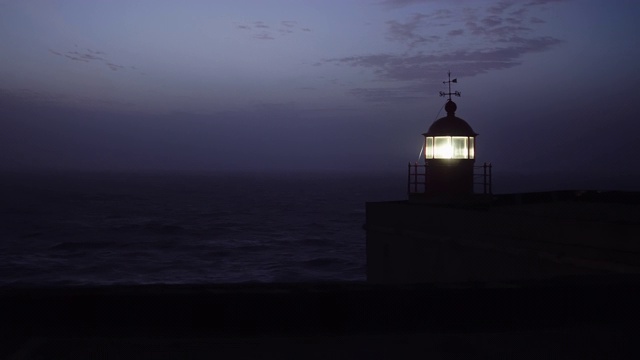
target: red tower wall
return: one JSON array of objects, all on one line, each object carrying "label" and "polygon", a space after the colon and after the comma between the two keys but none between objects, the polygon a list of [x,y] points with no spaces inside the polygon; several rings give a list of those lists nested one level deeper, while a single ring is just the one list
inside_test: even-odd
[{"label": "red tower wall", "polygon": [[475,160],[471,159],[433,159],[427,161],[426,178],[426,187],[425,189],[427,194],[449,194],[453,195],[472,194],[474,191],[473,168]]}]

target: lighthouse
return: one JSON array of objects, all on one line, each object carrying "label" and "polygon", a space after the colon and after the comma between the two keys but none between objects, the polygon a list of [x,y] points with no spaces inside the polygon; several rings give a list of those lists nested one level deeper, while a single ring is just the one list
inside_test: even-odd
[{"label": "lighthouse", "polygon": [[640,248],[636,240],[640,227],[640,193],[581,190],[570,190],[501,194],[492,194],[490,163],[477,165],[475,161],[479,153],[476,139],[478,135],[468,123],[457,115],[458,108],[451,96],[460,96],[459,91],[451,92],[451,85],[458,82],[449,75],[446,83],[450,91],[439,93],[447,98],[444,108],[446,115],[434,121],[423,135],[424,141],[424,163],[408,163],[408,198],[402,201],[366,202],[366,225],[367,282],[376,283],[498,283],[506,281],[526,281],[581,276],[601,276],[608,273],[640,274],[640,258],[628,254],[636,254]]},{"label": "lighthouse", "polygon": [[476,150],[476,139],[478,135],[466,121],[456,115],[457,107],[456,103],[452,100],[452,96],[461,97],[460,91],[451,92],[451,83],[457,83],[457,79],[452,79],[449,71],[447,80],[442,82],[448,85],[448,92],[440,92],[440,96],[448,97],[444,109],[447,115],[438,119],[430,126],[427,132],[422,134],[424,138],[423,152],[424,164],[409,164],[408,185],[409,200],[432,201],[459,201],[474,198],[475,189],[476,185],[480,185],[480,193],[485,194],[491,194],[491,167],[489,163],[478,167],[475,166]]}]

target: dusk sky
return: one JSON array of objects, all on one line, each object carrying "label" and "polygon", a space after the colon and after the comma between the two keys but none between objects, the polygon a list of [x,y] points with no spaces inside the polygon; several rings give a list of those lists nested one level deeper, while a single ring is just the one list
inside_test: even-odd
[{"label": "dusk sky", "polygon": [[640,61],[640,3],[634,0],[533,0],[511,1],[441,0],[343,0],[90,1],[0,0],[0,168],[6,170],[70,169],[91,170],[285,170],[383,171],[404,173],[407,162],[417,161],[424,134],[446,101],[438,96],[449,69],[458,82],[453,89],[461,92],[456,115],[466,120],[477,133],[477,162],[492,161],[495,172],[601,174],[611,177],[640,176]]}]

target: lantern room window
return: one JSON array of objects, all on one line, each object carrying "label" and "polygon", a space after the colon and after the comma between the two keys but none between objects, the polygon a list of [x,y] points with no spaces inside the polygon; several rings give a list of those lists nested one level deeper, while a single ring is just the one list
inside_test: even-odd
[{"label": "lantern room window", "polygon": [[474,149],[474,138],[465,136],[440,136],[430,137],[426,137],[425,150],[425,159],[474,159],[475,154]]},{"label": "lantern room window", "polygon": [[433,158],[433,137],[427,137],[426,139],[425,154],[426,158]]},{"label": "lantern room window", "polygon": [[434,158],[447,159],[452,158],[453,154],[453,150],[451,142],[451,137],[447,136],[439,136],[434,138]]}]

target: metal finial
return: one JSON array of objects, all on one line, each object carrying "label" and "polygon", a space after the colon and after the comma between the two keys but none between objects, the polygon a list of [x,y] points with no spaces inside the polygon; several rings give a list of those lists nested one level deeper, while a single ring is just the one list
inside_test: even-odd
[{"label": "metal finial", "polygon": [[443,81],[443,84],[448,84],[448,88],[449,90],[447,93],[440,91],[439,94],[441,97],[448,96],[448,100],[451,101],[451,97],[452,95],[460,97],[461,95],[460,91],[451,92],[451,83],[457,83],[457,78],[451,79],[451,73],[449,70],[448,75],[448,81]]}]

